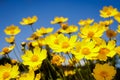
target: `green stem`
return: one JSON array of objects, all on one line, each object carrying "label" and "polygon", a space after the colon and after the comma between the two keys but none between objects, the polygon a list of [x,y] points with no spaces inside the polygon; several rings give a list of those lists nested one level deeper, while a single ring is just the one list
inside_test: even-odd
[{"label": "green stem", "polygon": [[[80,76],[81,78],[81,80],[85,80],[84,79],[81,72],[79,72],[78,67],[77,69],[75,65],[75,68]],[[71,62],[73,62],[69,54],[68,55],[69,59],[70,57]]]}]

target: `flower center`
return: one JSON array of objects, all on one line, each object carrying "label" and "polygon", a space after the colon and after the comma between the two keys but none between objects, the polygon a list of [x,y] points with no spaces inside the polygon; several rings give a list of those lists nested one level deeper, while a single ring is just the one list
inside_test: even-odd
[{"label": "flower center", "polygon": [[107,72],[103,71],[99,73],[101,74],[100,75],[105,78],[108,76]]},{"label": "flower center", "polygon": [[37,62],[39,58],[37,55],[33,55],[31,59],[32,62]]},{"label": "flower center", "polygon": [[99,52],[101,54],[107,54],[111,51],[109,49],[105,48],[101,48]]},{"label": "flower center", "polygon": [[89,38],[92,38],[94,34],[94,32],[89,32],[88,35]]},{"label": "flower center", "polygon": [[10,75],[10,73],[8,72],[4,72],[3,75],[3,79],[7,79]]},{"label": "flower center", "polygon": [[62,48],[68,48],[70,46],[68,42],[63,42],[62,44]]},{"label": "flower center", "polygon": [[54,43],[56,44],[60,44],[59,43],[58,39],[55,39]]},{"label": "flower center", "polygon": [[82,50],[82,54],[86,55],[90,54],[90,52],[89,48],[83,48]]}]

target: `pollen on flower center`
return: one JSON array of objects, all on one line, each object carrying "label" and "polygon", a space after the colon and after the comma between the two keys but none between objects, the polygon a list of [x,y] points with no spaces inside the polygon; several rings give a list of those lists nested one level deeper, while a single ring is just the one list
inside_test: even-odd
[{"label": "pollen on flower center", "polygon": [[88,48],[83,48],[82,50],[82,54],[87,55],[91,52],[90,51]]},{"label": "pollen on flower center", "polygon": [[110,50],[106,48],[101,48],[99,52],[101,54],[106,54],[110,52]]},{"label": "pollen on flower center", "polygon": [[88,35],[89,38],[92,38],[94,34],[93,32],[89,32]]},{"label": "pollen on flower center", "polygon": [[39,57],[37,55],[33,55],[31,59],[32,62],[34,62],[38,61]]},{"label": "pollen on flower center", "polygon": [[107,72],[103,71],[99,73],[101,74],[100,75],[105,78],[108,76]]},{"label": "pollen on flower center", "polygon": [[3,75],[3,79],[7,79],[10,75],[10,73],[8,72],[4,72]]},{"label": "pollen on flower center", "polygon": [[62,48],[68,48],[70,46],[68,42],[63,42],[62,44]]}]

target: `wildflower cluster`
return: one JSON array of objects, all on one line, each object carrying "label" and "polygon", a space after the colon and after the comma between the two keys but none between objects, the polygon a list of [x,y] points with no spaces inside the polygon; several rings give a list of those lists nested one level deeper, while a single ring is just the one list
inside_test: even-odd
[{"label": "wildflower cluster", "polygon": [[[9,44],[8,46],[3,48],[0,53],[0,56],[2,56],[0,63],[0,80],[112,80],[116,80],[117,79],[116,75],[117,75],[116,61],[116,57],[120,57],[120,45],[117,44],[117,38],[115,38],[119,35],[120,31],[120,12],[115,8],[111,6],[106,6],[101,10],[100,11],[100,16],[106,19],[107,20],[103,21],[96,22],[92,19],[89,18],[85,20],[82,20],[82,19],[78,22],[79,26],[71,24],[68,23],[68,18],[62,17],[55,17],[51,22],[51,24],[58,25],[59,29],[55,32],[53,27],[39,27],[41,28],[35,30],[33,26],[37,22],[38,18],[37,16],[30,17],[26,18],[23,18],[20,24],[24,26],[29,26],[32,30],[33,32],[30,37],[28,37],[26,42],[21,42],[21,49],[18,48],[20,48],[17,44],[16,37],[21,31],[21,29],[17,26],[13,25],[7,26],[4,31],[7,36],[10,36],[5,38],[6,42]],[[112,30],[112,25],[114,21],[118,22],[118,26],[116,30]],[[12,54],[16,56],[17,60],[12,59],[8,54]],[[19,53],[16,53],[16,50],[18,50]],[[21,54],[21,57],[16,55]],[[103,36],[107,36],[104,39]]]}]

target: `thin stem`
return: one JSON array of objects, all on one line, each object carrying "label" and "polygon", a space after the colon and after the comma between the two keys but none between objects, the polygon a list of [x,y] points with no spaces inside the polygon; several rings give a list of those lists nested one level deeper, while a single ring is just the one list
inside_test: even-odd
[{"label": "thin stem", "polygon": [[34,30],[32,26],[33,25],[30,26],[33,32],[34,32]]},{"label": "thin stem", "polygon": [[[84,79],[81,72],[80,73],[76,67],[75,65],[76,71],[77,69],[79,76],[80,74],[81,80],[85,80]],[[71,62],[73,62],[69,54],[68,55],[69,59],[70,57]]]},{"label": "thin stem", "polygon": [[14,49],[13,51],[18,61],[20,62],[20,60],[18,56],[15,51]]}]

